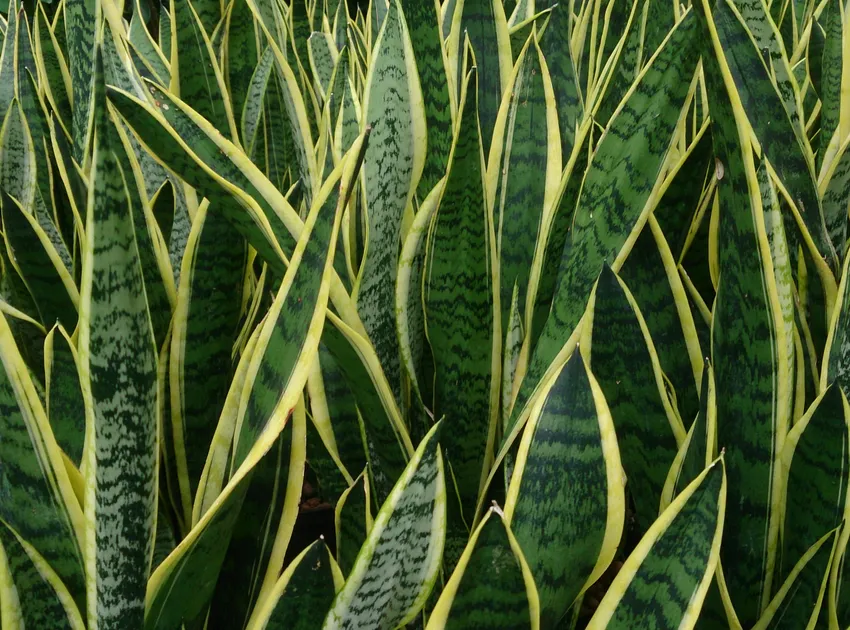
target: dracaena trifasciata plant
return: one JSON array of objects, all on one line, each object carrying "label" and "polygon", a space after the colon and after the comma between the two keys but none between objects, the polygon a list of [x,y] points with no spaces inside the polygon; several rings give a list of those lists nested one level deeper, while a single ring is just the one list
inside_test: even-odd
[{"label": "dracaena trifasciata plant", "polygon": [[[142,629],[647,628],[846,628],[850,623],[850,500],[850,292],[847,232],[850,184],[850,9],[843,0],[575,0],[372,0],[355,7],[343,0],[10,0],[0,15],[0,210],[0,624],[5,629]],[[316,503],[323,507],[326,536],[303,526]]]}]

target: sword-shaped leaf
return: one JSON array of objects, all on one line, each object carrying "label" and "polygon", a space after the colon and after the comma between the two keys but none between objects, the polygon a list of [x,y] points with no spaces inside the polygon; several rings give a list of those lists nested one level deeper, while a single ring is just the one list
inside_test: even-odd
[{"label": "sword-shaped leaf", "polygon": [[466,46],[467,37],[473,50],[479,78],[477,84],[478,114],[481,126],[481,140],[485,156],[489,154],[496,119],[512,69],[510,39],[507,21],[502,3],[497,0],[457,0],[450,18],[451,29],[446,44],[446,54],[450,77],[450,88],[458,96],[463,90],[468,70]]},{"label": "sword-shaped leaf", "polygon": [[42,323],[49,327],[59,321],[67,330],[73,330],[77,323],[77,307],[80,297],[73,279],[47,235],[32,215],[4,191],[2,195],[2,223],[5,236],[5,245],[12,263],[22,278],[39,311]]},{"label": "sword-shaped leaf", "polygon": [[262,607],[257,608],[248,624],[247,628],[263,628],[267,630],[313,630],[320,627],[324,618],[331,606],[337,591],[342,587],[343,577],[330,551],[322,540],[317,540],[300,553],[285,570]]},{"label": "sword-shaped leaf", "polygon": [[777,549],[779,522],[779,491],[776,480],[779,450],[787,432],[791,409],[788,349],[779,282],[774,267],[767,227],[770,209],[764,207],[750,136],[741,134],[745,114],[735,99],[735,86],[724,67],[719,43],[707,0],[696,6],[704,48],[703,67],[706,77],[715,153],[721,178],[718,182],[718,261],[722,270],[712,316],[712,361],[715,371],[717,398],[717,447],[727,449],[725,461],[729,486],[726,534],[721,554],[726,582],[741,624],[755,624],[770,596]]},{"label": "sword-shaped leaf", "polygon": [[504,519],[501,511],[494,507],[490,509],[470,538],[468,544],[429,618],[428,629],[473,630],[510,630],[522,628],[539,629],[539,604],[533,578],[517,541]]},{"label": "sword-shaped leaf", "polygon": [[527,403],[546,375],[563,364],[558,355],[570,352],[565,346],[582,317],[593,286],[605,261],[617,271],[627,255],[654,202],[652,193],[660,184],[661,169],[688,93],[688,87],[698,61],[697,28],[692,12],[688,12],[667,37],[664,43],[638,78],[611,121],[597,148],[584,180],[571,232],[562,253],[554,253],[561,261],[552,308],[533,353],[512,411],[511,421],[503,439],[500,458],[521,430],[517,423],[527,410]]},{"label": "sword-shaped leaf", "polygon": [[540,39],[540,49],[547,63],[550,75],[557,108],[562,160],[567,160],[572,153],[577,130],[583,111],[582,97],[577,83],[570,45],[570,9],[566,4],[561,3],[552,7],[546,28]]},{"label": "sword-shaped leaf", "polygon": [[495,435],[495,422],[498,412],[498,400],[493,398],[498,384],[499,340],[493,337],[498,328],[492,274],[492,224],[487,211],[477,108],[477,72],[472,70],[466,80],[461,100],[461,115],[449,160],[448,172],[439,205],[432,220],[425,268],[424,293],[426,330],[434,358],[435,417],[445,417],[441,441],[454,472],[463,511],[475,503]]},{"label": "sword-shaped leaf", "polygon": [[505,513],[531,570],[539,596],[541,627],[552,627],[562,618],[580,595],[601,576],[613,559],[623,530],[625,514],[624,480],[613,422],[601,389],[576,350],[554,382],[538,415],[531,418],[525,428],[508,490]]},{"label": "sword-shaped leaf", "polygon": [[447,162],[452,142],[452,110],[447,72],[444,64],[442,42],[439,30],[439,4],[437,0],[401,0],[401,5],[408,27],[410,42],[414,55],[422,93],[427,129],[427,152],[418,190],[419,197],[423,200],[437,183],[445,174]]},{"label": "sword-shaped leaf", "polygon": [[659,516],[624,563],[588,625],[588,630],[648,630],[658,628],[677,628],[681,630],[691,630],[696,623],[718,561],[724,522],[726,498],[726,476],[721,458],[716,461],[689,485]]},{"label": "sword-shaped leaf", "polygon": [[[513,291],[517,287],[520,307],[525,314],[527,299],[533,303],[536,287],[529,286],[536,243],[547,233],[552,219],[553,203],[557,196],[562,171],[556,102],[546,62],[538,45],[535,31],[526,43],[505,89],[505,96],[497,118],[488,162],[488,190],[494,197],[487,200],[493,204],[493,217],[499,262],[501,321],[507,324]],[[531,323],[524,319],[525,327]]]},{"label": "sword-shaped leaf", "polygon": [[848,471],[850,471],[850,426],[848,420],[850,413],[845,397],[838,385],[833,385],[824,392],[789,432],[781,455],[783,466],[787,471],[782,554],[779,579],[785,578],[810,547],[825,534],[838,528],[846,518],[847,506]]},{"label": "sword-shaped leaf", "polygon": [[646,531],[657,517],[663,489],[668,471],[686,434],[681,420],[668,400],[663,376],[656,351],[645,321],[630,291],[606,264],[596,286],[591,351],[592,368],[610,410],[619,438],[620,457],[628,480],[627,488],[634,503],[638,530]]},{"label": "sword-shaped leaf", "polygon": [[82,163],[91,132],[90,125],[95,57],[95,37],[97,28],[96,9],[98,0],[67,0],[63,5],[63,14],[65,18],[65,38],[67,42],[67,55],[70,71],[73,108],[73,146],[75,158]]},{"label": "sword-shaped leaf", "polygon": [[241,310],[241,303],[236,297],[241,293],[246,256],[245,245],[214,201],[212,206],[200,208],[194,219],[183,262],[172,328],[170,363],[171,421],[175,435],[175,456],[178,470],[188,483],[186,488],[181,488],[188,508],[195,493],[233,371],[232,350],[236,338]]},{"label": "sword-shaped leaf", "polygon": [[395,288],[403,217],[416,189],[425,161],[426,140],[425,115],[421,91],[406,20],[397,0],[393,0],[376,41],[366,81],[364,97],[364,126],[372,128],[369,145],[364,158],[363,173],[367,240],[356,295],[358,311],[396,396],[401,392],[399,353],[394,318]]},{"label": "sword-shaped leaf", "polygon": [[0,132],[0,186],[5,193],[17,200],[23,209],[30,214],[34,212],[37,181],[35,154],[33,140],[28,123],[17,99],[13,99],[4,115],[4,119]]},{"label": "sword-shaped leaf", "polygon": [[[134,8],[127,35],[128,41],[139,55],[149,67],[151,71],[162,85],[167,85],[170,81],[170,71],[169,64],[159,44],[153,40],[147,28],[143,15],[141,0],[134,0]],[[171,51],[171,41],[162,43],[167,51]]]},{"label": "sword-shaped leaf", "polygon": [[132,206],[127,188],[133,173],[124,173],[114,152],[121,149],[106,108],[102,57],[99,50],[96,57],[91,185],[87,205],[80,310],[79,352],[81,381],[87,402],[88,431],[82,466],[86,478],[85,503],[87,544],[85,549],[88,595],[87,619],[96,619],[98,629],[140,627],[143,621],[145,592],[153,545],[157,503],[158,441],[157,356],[133,223],[133,213],[143,210]]},{"label": "sword-shaped leaf", "polygon": [[[225,16],[226,35],[223,47],[223,55],[222,71],[225,76],[232,104],[232,110],[238,124],[246,103],[253,73],[263,53],[263,46],[258,46],[257,32],[252,11],[245,0],[238,0],[232,2]],[[240,127],[240,140],[246,149],[250,146]]]},{"label": "sword-shaped leaf", "polygon": [[50,330],[45,341],[45,354],[46,408],[51,428],[58,444],[77,467],[81,465],[86,431],[86,415],[84,399],[79,377],[78,356],[76,346],[63,327],[57,325]]},{"label": "sword-shaped leaf", "polygon": [[446,491],[443,461],[438,442],[439,422],[431,430],[422,441],[404,472],[377,515],[368,536],[342,589],[338,594],[322,626],[324,630],[348,629],[371,630],[399,627],[411,621],[425,604],[437,577],[445,539]]},{"label": "sword-shaped leaf", "polygon": [[[171,9],[173,20],[173,36],[175,40],[172,45],[170,64],[171,78],[170,91],[188,103],[214,126],[218,131],[234,140],[237,136],[235,124],[226,86],[208,35],[191,0],[172,0]],[[194,4],[205,4],[209,0],[194,0]]]},{"label": "sword-shaped leaf", "polygon": [[369,486],[369,478],[365,471],[341,495],[335,508],[335,528],[337,552],[337,559],[342,572],[347,576],[353,567],[360,549],[365,541],[372,524],[371,505],[371,496]]},{"label": "sword-shaped leaf", "polygon": [[[21,627],[78,630],[84,630],[85,626],[81,615],[70,594],[55,572],[40,554],[17,534],[6,522],[0,520],[0,543],[5,554],[11,578],[20,608],[21,616]],[[10,604],[4,601],[3,609],[0,613],[0,622],[5,626],[13,627],[6,615]],[[2,598],[13,597],[12,593],[4,592]]]},{"label": "sword-shaped leaf", "polygon": [[82,552],[83,534],[83,513],[71,487],[69,478],[34,385],[17,347],[6,315],[0,313],[0,415],[3,439],[0,443],[0,461],[4,462],[0,475],[0,483],[5,490],[0,497],[0,519],[47,562],[67,588],[80,612],[85,608],[85,583]]},{"label": "sword-shaped leaf", "polygon": [[813,545],[797,563],[756,624],[752,626],[753,630],[780,630],[786,628],[804,628],[812,630],[816,627],[825,596],[829,574],[829,567],[833,559],[838,532],[834,530],[825,535]]},{"label": "sword-shaped leaf", "polygon": [[8,20],[4,37],[2,51],[0,55],[0,113],[5,113],[15,96],[15,47],[17,38],[18,18],[18,0],[11,0],[8,6]]},{"label": "sword-shaped leaf", "polygon": [[39,5],[34,24],[33,38],[35,45],[35,58],[40,74],[43,78],[41,84],[45,93],[45,97],[66,130],[72,127],[72,112],[70,95],[72,91],[70,72],[65,58],[62,53],[52,28],[46,16],[43,5]]},{"label": "sword-shaped leaf", "polygon": [[819,274],[826,278],[832,278],[827,264],[833,268],[837,267],[835,249],[827,233],[817,188],[811,154],[807,154],[800,138],[801,130],[793,125],[758,50],[752,41],[746,27],[733,9],[730,0],[717,0],[712,8],[705,7],[704,13],[716,37],[711,54],[715,55],[729,83],[727,87],[749,122],[764,155],[768,159],[787,192],[787,197],[794,203],[794,213],[806,247],[819,263]]},{"label": "sword-shaped leaf", "polygon": [[821,16],[821,21],[824,27],[824,39],[821,63],[822,73],[820,96],[822,104],[820,130],[820,149],[818,157],[818,165],[827,168],[834,159],[839,148],[844,142],[850,129],[850,109],[842,97],[842,91],[846,91],[848,86],[847,67],[850,62],[850,51],[847,47],[848,27],[846,16],[846,4],[840,0],[829,0]]},{"label": "sword-shaped leaf", "polygon": [[[332,266],[332,255],[339,228],[342,202],[356,169],[350,162],[359,158],[362,140],[332,175],[317,197],[280,288],[265,320],[255,335],[255,349],[243,355],[216,431],[197,497],[202,510],[197,513],[198,521],[189,534],[153,574],[148,586],[148,600],[145,627],[150,630],[179,628],[182,622],[201,618],[212,594],[224,556],[256,469],[275,453],[271,449],[286,426],[292,427],[292,451],[290,469],[301,468],[305,457],[306,419],[301,393],[317,351],[319,336],[325,317]],[[272,550],[266,575],[280,573],[287,538],[282,538],[285,547]],[[229,467],[227,460],[232,448],[234,460]],[[297,316],[287,322],[290,312]],[[291,527],[293,523],[285,520],[284,525]]]}]

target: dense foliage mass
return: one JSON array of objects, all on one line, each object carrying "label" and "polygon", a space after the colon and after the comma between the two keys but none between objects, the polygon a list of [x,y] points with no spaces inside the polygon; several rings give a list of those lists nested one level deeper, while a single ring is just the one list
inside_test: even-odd
[{"label": "dense foliage mass", "polygon": [[[157,12],[147,0],[11,0],[0,15],[0,623],[4,630],[355,629],[768,628],[841,630],[850,626],[850,404],[850,258],[847,254],[850,177],[850,5],[840,0],[372,0],[355,10],[342,0],[169,0]],[[316,504],[333,523],[328,536],[295,534]]]}]

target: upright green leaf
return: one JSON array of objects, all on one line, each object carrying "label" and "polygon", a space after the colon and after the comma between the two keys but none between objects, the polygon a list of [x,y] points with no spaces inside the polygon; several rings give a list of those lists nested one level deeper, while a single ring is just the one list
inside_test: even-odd
[{"label": "upright green leaf", "polygon": [[5,244],[13,265],[19,272],[37,307],[43,324],[50,326],[59,321],[67,329],[74,330],[77,322],[77,303],[80,298],[73,280],[44,232],[33,217],[13,199],[4,192],[2,196],[2,222],[6,240]]},{"label": "upright green leaf", "polygon": [[0,458],[4,463],[0,475],[0,481],[5,489],[0,500],[0,517],[7,532],[11,530],[43,557],[69,591],[78,609],[84,610],[86,589],[83,568],[83,514],[71,488],[65,468],[34,386],[19,352],[6,316],[0,313],[0,413],[3,439],[0,443]]},{"label": "upright green leaf", "polygon": [[342,585],[342,577],[336,564],[323,540],[317,540],[300,553],[281,576],[262,608],[256,610],[252,619],[252,624],[270,630],[312,630],[320,627],[325,616],[333,603],[336,592]]},{"label": "upright green leaf", "polygon": [[450,100],[448,76],[443,59],[443,50],[439,28],[439,19],[440,7],[436,0],[402,0],[401,4],[408,26],[411,45],[415,59],[423,98],[427,131],[427,152],[418,190],[419,197],[423,199],[444,175],[452,141],[452,111]]},{"label": "upright green leaf", "polygon": [[539,593],[541,627],[554,627],[576,600],[603,572],[613,559],[623,530],[625,514],[624,480],[612,418],[599,386],[576,351],[559,374],[548,395],[539,414],[526,425],[508,491],[505,513],[528,563]]},{"label": "upright green leaf", "polygon": [[394,299],[402,219],[415,191],[424,164],[426,135],[422,96],[406,20],[397,0],[393,0],[376,42],[366,82],[363,110],[365,126],[371,126],[372,130],[363,165],[363,185],[367,226],[367,240],[357,294],[358,311],[396,396],[399,397],[401,386],[399,356],[394,320]]},{"label": "upright green leaf", "polygon": [[428,251],[425,265],[424,300],[426,331],[434,359],[435,417],[445,417],[441,439],[454,472],[462,510],[468,510],[477,497],[494,438],[498,402],[493,396],[499,373],[494,373],[494,354],[498,356],[499,339],[494,339],[495,299],[491,278],[492,226],[486,208],[481,147],[477,115],[477,72],[473,70],[466,80],[462,100],[462,111],[450,157],[447,178],[431,226]]},{"label": "upright green leaf", "polygon": [[[519,304],[524,313],[527,299],[534,300],[534,287],[529,287],[536,244],[547,231],[551,207],[557,195],[562,168],[558,134],[556,102],[547,66],[539,47],[535,31],[529,39],[517,62],[517,66],[506,86],[506,94],[498,116],[489,159],[488,186],[495,196],[493,215],[499,261],[501,321],[507,323],[513,290],[517,287]],[[549,139],[547,143],[540,142],[541,137]]]},{"label": "upright green leaf", "polygon": [[850,429],[847,424],[850,414],[845,397],[838,386],[831,386],[815,402],[789,433],[781,455],[783,464],[787,471],[782,553],[780,570],[781,578],[786,578],[795,565],[822,536],[840,526],[845,517],[848,479],[850,468]]},{"label": "upright green leaf", "polygon": [[799,561],[767,607],[762,616],[754,626],[752,630],[779,630],[783,628],[814,628],[817,623],[824,600],[830,564],[833,558],[837,537],[837,531],[831,531],[818,540]]},{"label": "upright green leaf", "polygon": [[549,69],[557,108],[562,158],[566,160],[572,152],[577,130],[583,111],[582,97],[576,79],[573,59],[570,50],[570,18],[568,6],[562,3],[552,7],[547,26],[540,40],[540,48]]},{"label": "upright green leaf", "polygon": [[[262,54],[262,47],[258,46],[258,39],[252,11],[245,0],[235,0],[226,15],[226,24],[227,34],[224,44],[224,55],[225,61],[222,68],[230,94],[234,116],[239,117],[244,109],[253,72]],[[245,147],[249,146],[245,136],[240,134],[240,139]]]},{"label": "upright green leaf", "polygon": [[342,589],[338,594],[322,626],[326,630],[342,629],[395,628],[411,621],[424,605],[437,577],[445,539],[446,491],[443,462],[438,443],[440,424],[436,424],[423,440],[376,517],[367,539]]},{"label": "upright green leaf", "polygon": [[4,522],[0,522],[0,543],[5,554],[14,586],[20,604],[23,627],[83,630],[84,626],[82,618],[65,586],[41,555]]},{"label": "upright green leaf", "polygon": [[46,409],[51,428],[58,444],[77,467],[81,464],[86,433],[86,415],[85,404],[80,382],[78,356],[75,344],[61,326],[57,325],[50,330],[45,341],[45,351]]},{"label": "upright green leaf", "polygon": [[631,236],[642,227],[654,202],[652,192],[659,184],[661,169],[688,92],[688,86],[697,64],[698,54],[696,21],[689,11],[671,33],[628,93],[621,108],[614,115],[594,155],[584,180],[570,234],[560,257],[561,263],[551,310],[539,338],[513,408],[511,423],[503,441],[502,451],[513,440],[518,429],[517,424],[531,396],[574,331],[585,309],[593,285],[606,260],[616,272],[632,246]]},{"label": "upright green leaf", "polygon": [[337,549],[337,559],[343,574],[348,575],[355,563],[359,551],[366,540],[372,521],[370,506],[371,500],[369,489],[369,478],[364,471],[340,497],[335,508],[335,529]]},{"label": "upright green leaf", "polygon": [[753,149],[748,136],[739,136],[744,112],[736,106],[730,91],[735,89],[721,64],[720,45],[708,20],[712,20],[706,0],[696,7],[705,48],[703,58],[711,114],[714,149],[722,177],[718,182],[718,260],[722,269],[712,318],[712,362],[715,370],[717,393],[717,445],[730,445],[725,461],[729,486],[726,535],[721,553],[726,582],[740,621],[745,625],[755,623],[769,598],[777,548],[778,525],[778,489],[773,485],[779,447],[787,434],[790,411],[786,332],[781,316],[780,298],[766,228],[768,210],[763,207]]},{"label": "upright green leaf", "polygon": [[[227,91],[222,74],[218,66],[217,58],[200,17],[194,8],[192,0],[172,0],[173,30],[176,39],[172,52],[170,65],[171,75],[171,91],[185,101],[189,103],[221,133],[235,140],[236,131]],[[194,0],[194,3],[208,4],[210,0]]]},{"label": "upright green leaf", "polygon": [[62,4],[65,20],[65,33],[68,49],[68,58],[71,81],[73,109],[73,140],[74,154],[78,161],[82,161],[83,154],[89,141],[89,124],[92,101],[93,72],[95,60],[95,35],[98,23],[99,4],[98,0],[67,0]]},{"label": "upright green leaf", "polygon": [[726,495],[726,477],[722,459],[715,462],[686,488],[680,496],[661,514],[624,563],[588,625],[589,630],[611,629],[638,630],[660,628],[692,629],[696,623],[718,561],[724,522]]},{"label": "upright green leaf", "polygon": [[451,87],[458,96],[463,91],[467,69],[466,38],[474,51],[475,64],[479,78],[477,83],[478,101],[478,114],[481,126],[481,140],[485,156],[489,154],[491,141],[497,115],[512,68],[511,51],[507,21],[502,3],[498,0],[457,0],[451,19],[451,28],[447,43],[447,59],[453,83]]},{"label": "upright green leaf", "polygon": [[131,173],[124,173],[114,152],[120,148],[106,110],[102,58],[98,52],[95,76],[92,178],[87,207],[81,299],[79,348],[81,379],[88,404],[87,422],[93,427],[85,447],[83,467],[86,472],[86,564],[88,579],[88,616],[100,629],[138,627],[143,623],[145,595],[156,521],[158,456],[157,356],[133,226],[133,213],[142,209],[132,207],[127,187]]},{"label": "upright green leaf", "polygon": [[[243,357],[229,392],[202,478],[202,486],[197,494],[195,515],[197,522],[190,533],[150,579],[145,628],[150,629],[178,629],[183,621],[199,621],[208,605],[228,545],[255,472],[268,458],[277,456],[272,449],[286,427],[292,427],[290,469],[303,469],[305,455],[306,417],[301,393],[318,345],[319,332],[324,323],[334,247],[339,227],[342,202],[337,203],[337,186],[347,189],[356,170],[342,164],[326,184],[308,216],[306,226],[268,315],[255,337],[256,349]],[[265,575],[280,573],[287,538],[280,538],[284,549],[273,548]],[[355,161],[360,154],[362,144],[353,149]],[[201,583],[196,577],[202,574],[213,577]],[[287,526],[291,534],[292,521],[285,521]],[[286,492],[290,501],[298,496]],[[233,462],[227,462],[233,449]],[[288,322],[290,312],[296,316]],[[342,201],[347,197],[340,191]]]},{"label": "upright green leaf", "polygon": [[685,429],[669,402],[657,354],[645,322],[630,291],[606,264],[597,284],[593,318],[593,335],[591,354],[593,370],[610,409],[619,438],[618,443],[623,466],[628,479],[627,488],[633,500],[638,531],[647,531],[658,515],[662,492],[669,469],[685,436]]},{"label": "upright green leaf", "polygon": [[172,328],[170,363],[169,369],[172,401],[171,417],[175,432],[181,438],[175,440],[178,470],[184,466],[188,481],[188,497],[194,496],[232,373],[232,352],[241,310],[241,303],[235,298],[241,292],[246,255],[244,241],[236,234],[219,208],[212,206],[199,210],[193,222],[180,276],[181,280]]},{"label": "upright green leaf", "polygon": [[733,82],[727,89],[734,90],[764,154],[771,164],[795,206],[797,221],[812,255],[819,261],[824,259],[833,270],[837,267],[835,248],[842,245],[831,243],[824,222],[821,202],[818,194],[812,159],[802,143],[799,128],[793,125],[757,49],[749,38],[749,33],[731,7],[731,0],[720,0],[707,15],[716,30],[718,50],[713,51]]},{"label": "upright green leaf", "polygon": [[429,629],[471,630],[476,629],[507,630],[537,626],[539,611],[536,588],[519,545],[498,508],[492,507],[470,538],[468,545],[429,618]]}]

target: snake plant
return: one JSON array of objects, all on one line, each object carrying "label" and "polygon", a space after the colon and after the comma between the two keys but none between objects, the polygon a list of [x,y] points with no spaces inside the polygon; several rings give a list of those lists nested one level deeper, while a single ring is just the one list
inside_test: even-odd
[{"label": "snake plant", "polygon": [[[0,620],[3,630],[354,629],[845,629],[850,627],[850,255],[850,4],[840,0],[405,0],[9,0],[0,2]],[[312,513],[325,520],[324,536],[304,523]]]}]

